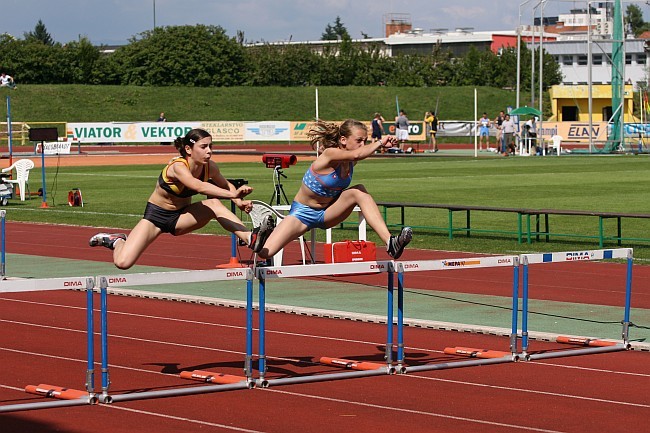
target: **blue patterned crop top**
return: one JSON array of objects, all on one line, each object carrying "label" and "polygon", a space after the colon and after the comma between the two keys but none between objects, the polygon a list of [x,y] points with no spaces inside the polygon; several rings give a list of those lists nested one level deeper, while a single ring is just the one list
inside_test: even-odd
[{"label": "blue patterned crop top", "polygon": [[350,185],[352,179],[354,164],[350,163],[350,170],[349,174],[346,178],[342,178],[340,173],[342,164],[340,165],[333,171],[327,174],[319,174],[314,172],[311,166],[306,172],[303,178],[303,182],[311,191],[320,196],[325,197],[338,197],[344,189]]}]

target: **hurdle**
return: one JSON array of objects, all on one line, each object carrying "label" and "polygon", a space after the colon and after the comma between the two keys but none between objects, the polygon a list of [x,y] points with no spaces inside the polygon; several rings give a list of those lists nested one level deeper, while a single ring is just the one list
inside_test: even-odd
[{"label": "hurdle", "polygon": [[[523,270],[522,285],[522,352],[520,356],[527,360],[537,360],[581,355],[622,351],[630,349],[629,338],[633,252],[632,248],[619,248],[615,249],[585,250],[535,254],[524,254],[520,256]],[[584,346],[585,348],[543,353],[528,354],[529,347],[528,328],[529,304],[529,266],[533,264],[544,264],[564,262],[581,261],[610,260],[608,259],[626,259],[627,263],[626,270],[625,297],[624,316],[622,322],[622,343],[600,340],[592,338],[570,337],[559,336],[556,340],[557,342]]]},{"label": "hurdle", "polygon": [[[395,368],[392,364],[393,349],[394,305],[393,297],[394,285],[394,261],[383,261],[379,262],[367,262],[299,265],[293,266],[263,267],[255,269],[259,285],[258,300],[259,305],[258,314],[258,345],[258,373],[257,386],[264,388],[276,385],[285,385],[326,381],[384,375],[395,373]],[[274,279],[336,275],[375,274],[386,273],[388,277],[387,290],[387,337],[385,353],[385,364],[354,361],[345,359],[324,357],[319,359],[326,365],[344,367],[354,370],[350,371],[271,379],[267,379],[266,346],[265,336],[266,330],[265,310],[266,306],[266,287],[268,279]]]},{"label": "hurdle", "polygon": [[[518,318],[519,296],[519,256],[507,256],[481,257],[418,261],[405,261],[395,263],[398,283],[398,348],[397,361],[401,371],[405,373],[458,368],[481,365],[497,364],[518,361]],[[403,321],[403,301],[404,273],[409,272],[436,271],[450,271],[463,269],[486,268],[498,268],[501,267],[513,267],[511,332],[510,337],[510,353],[507,352],[463,347],[446,348],[444,352],[448,354],[467,356],[471,358],[470,360],[402,367],[404,360]]]},{"label": "hurdle", "polygon": [[[101,337],[102,359],[102,392],[99,398],[101,403],[108,403],[209,393],[252,388],[255,383],[252,377],[252,351],[253,287],[252,283],[253,273],[250,268],[238,268],[236,269],[224,269],[147,273],[122,274],[118,275],[97,277],[99,282],[101,305]],[[108,342],[107,295],[109,287],[120,287],[154,285],[160,285],[180,282],[186,283],[224,281],[246,280],[247,290],[246,323],[246,351],[244,363],[245,376],[239,381],[232,381],[228,383],[219,383],[192,387],[152,391],[146,391],[111,395],[109,388],[110,384],[108,362]],[[202,381],[212,383],[205,376]],[[188,378],[197,380],[198,376]]]},{"label": "hurdle", "polygon": [[98,400],[94,391],[94,325],[94,304],[93,300],[94,288],[94,277],[70,277],[66,278],[38,279],[0,280],[0,293],[11,293],[40,291],[63,290],[67,289],[82,290],[86,292],[86,312],[87,330],[86,334],[87,344],[87,366],[85,378],[86,391],[70,389],[61,386],[40,384],[36,385],[27,385],[24,390],[29,393],[55,399],[54,401],[35,402],[0,406],[0,413],[12,412],[61,407],[66,407],[96,404]]}]

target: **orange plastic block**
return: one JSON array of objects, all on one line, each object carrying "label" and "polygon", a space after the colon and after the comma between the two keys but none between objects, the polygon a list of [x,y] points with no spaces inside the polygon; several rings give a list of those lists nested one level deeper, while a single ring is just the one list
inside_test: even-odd
[{"label": "orange plastic block", "polygon": [[566,344],[573,344],[585,346],[598,347],[602,347],[613,346],[617,344],[616,342],[607,341],[595,339],[576,337],[558,336],[555,342]]},{"label": "orange plastic block", "polygon": [[88,397],[88,392],[84,391],[71,389],[47,384],[39,384],[38,386],[30,385],[26,386],[25,391],[32,394],[41,395],[47,397],[60,399],[71,400]]},{"label": "orange plastic block", "polygon": [[333,366],[346,368],[356,370],[375,370],[387,367],[386,365],[377,363],[357,361],[345,359],[326,357],[320,357],[320,363]]},{"label": "orange plastic block", "polygon": [[200,370],[195,370],[193,371],[184,371],[180,373],[180,378],[207,382],[221,384],[229,384],[241,382],[247,379],[244,377],[213,372]]},{"label": "orange plastic block", "polygon": [[495,358],[499,358],[511,355],[509,352],[489,350],[487,349],[481,349],[465,347],[448,347],[443,350],[445,354],[466,356],[476,358],[486,359]]}]

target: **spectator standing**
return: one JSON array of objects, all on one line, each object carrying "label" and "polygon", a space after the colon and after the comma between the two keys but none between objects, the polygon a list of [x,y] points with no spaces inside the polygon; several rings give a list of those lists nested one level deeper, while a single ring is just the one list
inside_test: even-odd
[{"label": "spectator standing", "polygon": [[[164,112],[161,112],[158,119],[157,118],[157,122],[166,122],[167,120]],[[172,143],[164,142],[160,142],[160,145],[169,145]]]},{"label": "spectator standing", "polygon": [[0,87],[7,87],[15,90],[17,88],[14,79],[10,76],[3,72],[0,76]]},{"label": "spectator standing", "polygon": [[529,153],[537,153],[537,146],[536,142],[537,140],[536,117],[533,117],[527,121],[525,125],[527,130],[527,133],[529,141]]},{"label": "spectator standing", "polygon": [[512,121],[509,114],[506,114],[501,126],[502,129],[503,139],[502,155],[507,156],[510,154],[514,155],[515,151],[514,139],[515,133],[515,126],[514,121]]},{"label": "spectator standing", "polygon": [[494,119],[494,124],[497,130],[496,139],[496,153],[502,152],[503,146],[503,135],[502,124],[505,118],[504,110],[503,110],[499,112],[499,115]]},{"label": "spectator standing", "polygon": [[485,150],[488,151],[490,146],[489,137],[489,133],[491,122],[488,117],[487,113],[484,112],[478,123],[479,129],[479,149],[483,151],[483,143],[485,143]]},{"label": "spectator standing", "polygon": [[431,147],[431,151],[438,152],[438,149],[436,137],[439,125],[437,116],[435,111],[425,112],[425,119],[424,119],[426,126],[426,132],[429,139],[429,143]]},{"label": "spectator standing", "polygon": [[409,124],[409,120],[404,110],[400,110],[395,122],[396,126],[396,137],[400,144],[400,148],[403,148],[403,145],[408,141],[409,137],[408,130]]},{"label": "spectator standing", "polygon": [[372,129],[371,139],[373,143],[382,139],[383,131],[383,123],[384,119],[380,112],[374,113],[374,117],[371,123]]}]

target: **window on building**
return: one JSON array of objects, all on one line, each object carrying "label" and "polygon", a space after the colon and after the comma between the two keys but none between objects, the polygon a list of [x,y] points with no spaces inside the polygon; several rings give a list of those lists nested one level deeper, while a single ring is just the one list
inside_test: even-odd
[{"label": "window on building", "polygon": [[576,106],[562,106],[561,109],[561,117],[560,121],[577,121],[578,119],[578,110]]},{"label": "window on building", "polygon": [[602,108],[602,112],[603,120],[605,121],[610,121],[613,115],[613,111],[611,106],[606,106]]},{"label": "window on building", "polygon": [[592,64],[595,65],[602,65],[603,63],[603,58],[602,54],[594,54],[592,57]]},{"label": "window on building", "polygon": [[632,55],[630,54],[626,54],[625,59],[625,63],[626,65],[630,65],[632,62]]},{"label": "window on building", "polygon": [[588,64],[588,57],[585,55],[579,55],[577,61],[578,65],[584,66]]},{"label": "window on building", "polygon": [[637,64],[640,64],[645,65],[646,63],[646,55],[644,54],[638,54],[637,57]]},{"label": "window on building", "polygon": [[562,64],[566,66],[571,66],[573,63],[573,57],[571,56],[566,55],[562,56]]}]

